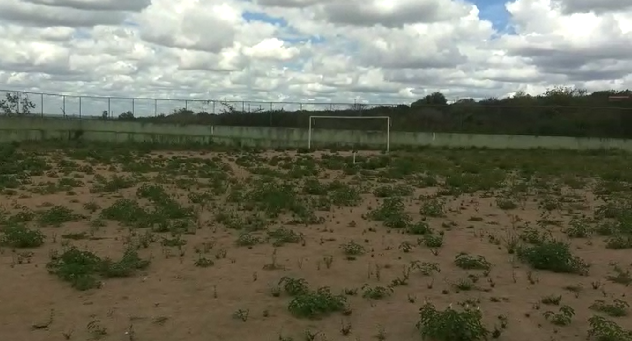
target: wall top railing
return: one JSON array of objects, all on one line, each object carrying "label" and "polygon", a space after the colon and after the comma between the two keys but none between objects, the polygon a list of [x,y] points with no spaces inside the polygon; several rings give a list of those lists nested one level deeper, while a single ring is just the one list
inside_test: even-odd
[{"label": "wall top railing", "polygon": [[[66,94],[42,92],[0,89],[0,100],[5,99],[7,95],[17,96],[17,105],[16,110],[20,109],[24,111],[27,106],[22,102],[27,99],[35,106],[30,108],[30,113],[49,114],[53,115],[57,114],[75,116],[82,116],[87,112],[95,116],[100,116],[103,111],[118,114],[124,112],[138,113],[140,117],[170,113],[174,110],[182,109],[196,111],[202,111],[215,114],[228,110],[238,110],[244,112],[254,112],[276,110],[296,111],[301,110],[309,111],[359,109],[379,107],[395,107],[404,103],[366,103],[356,101],[352,103],[305,101],[279,101],[235,100],[192,98],[162,98],[140,97],[106,96],[75,94]],[[165,112],[166,107],[170,109]]]}]

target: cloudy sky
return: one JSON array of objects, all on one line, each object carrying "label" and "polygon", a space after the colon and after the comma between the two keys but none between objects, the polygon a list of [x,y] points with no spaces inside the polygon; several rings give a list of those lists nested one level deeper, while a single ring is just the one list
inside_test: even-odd
[{"label": "cloudy sky", "polygon": [[10,89],[85,94],[160,97],[338,102],[409,103],[434,91],[444,92],[449,99],[465,98],[502,97],[520,90],[536,94],[554,85],[577,86],[591,90],[632,88],[632,0],[431,0],[0,0],[0,85]]}]

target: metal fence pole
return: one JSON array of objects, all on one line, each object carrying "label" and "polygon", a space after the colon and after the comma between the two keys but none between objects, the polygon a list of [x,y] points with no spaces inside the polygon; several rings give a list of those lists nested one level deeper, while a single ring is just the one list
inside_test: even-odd
[{"label": "metal fence pole", "polygon": [[20,113],[21,115],[21,109],[20,105],[22,97],[22,92],[17,92],[18,99],[17,104],[17,108],[16,108],[18,116]]},{"label": "metal fence pole", "polygon": [[82,96],[79,96],[79,116],[81,119],[82,115]]},{"label": "metal fence pole", "polygon": [[135,98],[132,98],[132,114],[135,118]]},{"label": "metal fence pole", "polygon": [[111,115],[111,99],[112,98],[108,97],[107,104],[108,111],[107,116],[108,118],[111,117],[112,113]]},{"label": "metal fence pole", "polygon": [[40,110],[41,116],[44,116],[44,95],[42,92],[40,95]]},{"label": "metal fence pole", "polygon": [[62,95],[62,110],[63,116],[65,119],[66,115],[66,96],[64,95]]},{"label": "metal fence pole", "polygon": [[189,111],[188,110],[188,100],[185,100],[185,110]]},{"label": "metal fence pole", "polygon": [[159,100],[155,99],[154,100],[154,117],[157,117],[158,116],[157,111],[157,101]]}]

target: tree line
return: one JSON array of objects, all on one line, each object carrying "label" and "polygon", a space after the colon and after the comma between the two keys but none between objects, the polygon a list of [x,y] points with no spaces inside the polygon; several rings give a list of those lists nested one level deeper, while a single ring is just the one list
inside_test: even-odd
[{"label": "tree line", "polygon": [[[221,103],[221,113],[195,112],[184,108],[153,117],[136,117],[130,112],[121,113],[116,119],[142,121],[158,123],[189,124],[265,127],[308,128],[309,116],[319,115],[328,116],[389,116],[391,120],[391,131],[491,134],[627,138],[632,138],[632,91],[600,91],[589,93],[585,90],[562,87],[555,87],[535,97],[521,92],[507,98],[490,98],[482,100],[464,99],[449,103],[441,92],[435,92],[408,105],[370,107],[356,103],[343,110],[297,111],[271,110],[267,111],[245,112],[227,103]],[[312,122],[315,129],[386,130],[385,120],[363,120],[319,119]],[[7,114],[7,99],[0,101],[0,110]],[[27,100],[21,107],[32,108]],[[108,112],[103,112],[103,118],[108,120]]]}]

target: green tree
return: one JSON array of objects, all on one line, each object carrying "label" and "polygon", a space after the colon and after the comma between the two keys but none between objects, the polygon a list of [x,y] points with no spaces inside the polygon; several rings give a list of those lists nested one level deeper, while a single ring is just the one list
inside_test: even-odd
[{"label": "green tree", "polygon": [[6,93],[6,96],[4,100],[0,100],[0,111],[2,111],[2,114],[10,116],[13,115],[27,115],[31,113],[31,110],[35,108],[35,104],[30,100],[27,94],[22,94],[15,92],[17,93]]}]

